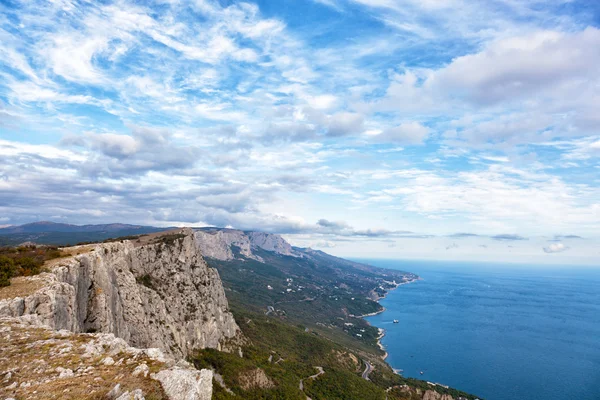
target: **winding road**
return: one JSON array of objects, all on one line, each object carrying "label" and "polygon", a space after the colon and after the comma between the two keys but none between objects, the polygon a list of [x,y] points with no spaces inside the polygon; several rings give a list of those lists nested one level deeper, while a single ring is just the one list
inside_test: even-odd
[{"label": "winding road", "polygon": [[369,374],[373,371],[373,367],[368,361],[363,359],[363,361],[365,364],[365,369],[362,374],[362,378],[366,380],[370,380],[369,378]]},{"label": "winding road", "polygon": [[[326,372],[324,370],[323,368],[319,366],[315,366],[314,369],[315,367],[318,371],[318,373],[310,376],[306,378],[300,380],[299,384],[299,388],[303,393],[304,389],[304,385],[303,383],[305,380],[314,379],[315,379]],[[313,400],[308,396],[306,396],[306,399],[309,400]]]}]

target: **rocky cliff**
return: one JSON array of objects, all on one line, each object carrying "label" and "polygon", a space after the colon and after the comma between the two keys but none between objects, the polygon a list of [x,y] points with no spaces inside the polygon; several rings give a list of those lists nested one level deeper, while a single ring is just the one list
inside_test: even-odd
[{"label": "rocky cliff", "polygon": [[204,256],[220,260],[228,261],[235,258],[235,253],[238,252],[241,256],[263,262],[263,260],[259,255],[255,254],[254,250],[259,249],[277,253],[281,255],[296,257],[302,257],[301,253],[297,252],[279,235],[260,232],[252,232],[230,229],[207,228],[198,230],[194,233],[200,250]]},{"label": "rocky cliff", "polygon": [[72,332],[92,332],[111,333],[127,342],[131,346],[142,348],[158,348],[168,355],[179,358],[189,355],[193,349],[209,347],[220,349],[239,334],[239,329],[230,312],[219,275],[215,269],[209,268],[203,259],[194,235],[190,229],[182,229],[163,234],[151,234],[132,241],[126,240],[81,247],[81,254],[61,260],[52,267],[52,272],[43,276],[46,282],[43,288],[27,296],[0,301],[0,317],[15,317],[28,314],[35,315],[41,324],[56,329],[66,329]]}]

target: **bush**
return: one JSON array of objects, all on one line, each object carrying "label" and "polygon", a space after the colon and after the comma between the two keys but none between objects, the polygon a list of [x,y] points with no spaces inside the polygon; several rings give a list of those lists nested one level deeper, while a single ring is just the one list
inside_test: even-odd
[{"label": "bush", "polygon": [[38,274],[42,272],[44,263],[47,260],[63,257],[64,255],[57,247],[47,246],[33,246],[7,247],[0,247],[0,287],[10,285],[10,278],[17,276],[29,276]]},{"label": "bush", "polygon": [[14,276],[16,269],[14,263],[12,259],[5,256],[0,256],[0,287],[9,286],[10,284],[10,278]]},{"label": "bush", "polygon": [[15,260],[17,263],[19,268],[18,275],[29,276],[39,274],[41,271],[41,266],[43,265],[43,261],[39,261],[31,257],[23,257]]}]

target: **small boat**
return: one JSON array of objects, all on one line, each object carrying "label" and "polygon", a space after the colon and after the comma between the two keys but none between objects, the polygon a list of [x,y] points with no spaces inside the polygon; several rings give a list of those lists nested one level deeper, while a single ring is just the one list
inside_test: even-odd
[{"label": "small boat", "polygon": [[424,372],[422,371],[420,371],[420,375],[424,375]]},{"label": "small boat", "polygon": [[399,320],[395,319],[393,321],[394,325],[395,324],[399,323]]}]

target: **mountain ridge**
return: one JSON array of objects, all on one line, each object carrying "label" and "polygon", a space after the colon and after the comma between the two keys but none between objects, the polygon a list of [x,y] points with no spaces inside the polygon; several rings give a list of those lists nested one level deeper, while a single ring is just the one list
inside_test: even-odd
[{"label": "mountain ridge", "polygon": [[148,226],[133,224],[116,223],[100,224],[91,224],[79,225],[63,223],[59,223],[51,221],[39,221],[18,225],[14,225],[2,228],[0,228],[0,235],[4,234],[25,233],[56,232],[68,233],[83,232],[118,231],[126,229],[141,229],[148,228],[165,230],[169,228],[159,228]]}]

